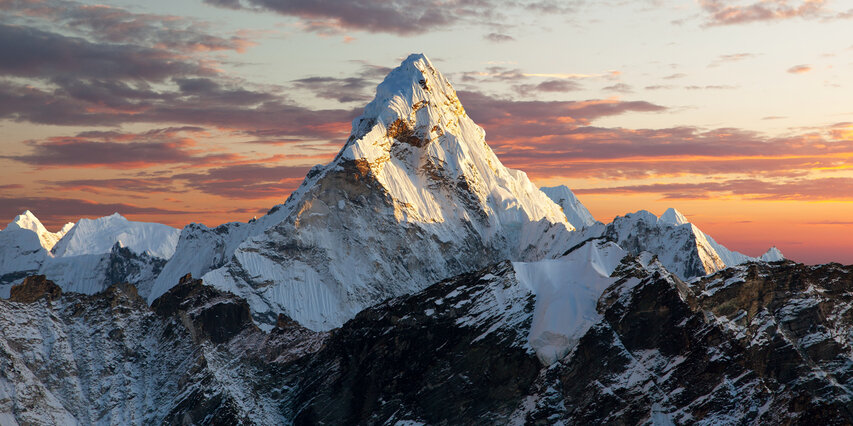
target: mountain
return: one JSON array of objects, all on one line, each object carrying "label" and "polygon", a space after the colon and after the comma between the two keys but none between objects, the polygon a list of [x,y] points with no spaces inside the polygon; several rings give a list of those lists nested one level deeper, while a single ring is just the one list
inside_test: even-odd
[{"label": "mountain", "polygon": [[[235,424],[249,419],[256,424],[281,423],[285,420],[268,398],[251,394],[253,384],[268,371],[259,371],[252,357],[236,358],[225,342],[241,340],[239,347],[245,350],[255,344],[277,353],[281,334],[260,332],[253,324],[245,301],[219,292],[188,277],[151,307],[129,285],[114,285],[94,295],[66,293],[43,276],[33,276],[13,288],[10,299],[0,301],[0,424],[196,424],[215,419],[223,424]],[[293,340],[288,340],[290,353],[297,353]]]},{"label": "mountain", "polygon": [[49,232],[32,212],[28,210],[23,213],[15,217],[13,221],[4,228],[4,230],[10,230],[14,229],[29,230],[35,233],[38,237],[41,246],[47,250],[51,250],[56,243],[75,225],[72,223],[67,223],[57,232]]},{"label": "mountain", "polygon": [[784,259],[782,254],[775,246],[759,258],[754,258],[728,249],[703,232],[676,209],[670,208],[659,218],[650,212],[643,210],[617,217],[609,224],[595,224],[581,230],[571,237],[571,241],[576,243],[595,238],[606,237],[636,257],[644,251],[655,255],[666,268],[683,279],[691,279],[704,276],[726,268],[750,262],[768,261],[779,261]]},{"label": "mountain", "polygon": [[597,223],[597,222],[585,206],[581,203],[570,189],[564,185],[553,187],[541,187],[540,190],[561,207],[569,222],[577,228],[581,228],[591,226]]},{"label": "mountain", "polygon": [[[312,330],[327,330],[339,326],[363,309],[389,297],[415,292],[436,281],[479,268],[503,259],[530,261],[554,256],[564,251],[572,228],[560,208],[532,184],[524,173],[504,167],[485,141],[485,132],[467,116],[452,86],[424,55],[411,55],[378,86],[376,96],[353,122],[351,135],[332,163],[312,168],[298,190],[254,225],[225,227],[219,237],[197,225],[183,234],[174,259],[187,259],[199,273],[219,263],[202,260],[196,263],[198,247],[192,240],[212,242],[214,257],[227,263],[204,274],[204,282],[247,299],[258,322],[271,326],[280,312]],[[158,281],[149,301],[167,289],[168,282]],[[249,236],[232,250],[235,236]],[[172,277],[181,269],[166,265]]]},{"label": "mountain", "polygon": [[0,234],[0,297],[8,297],[11,286],[29,275],[38,274],[46,275],[64,290],[90,294],[104,290],[112,284],[126,282],[137,284],[140,294],[147,295],[168,259],[174,251],[180,231],[165,225],[130,221],[118,214],[92,220],[83,218],[75,224],[67,224],[57,233],[49,233],[33,214],[28,211],[18,216]]},{"label": "mountain", "polygon": [[725,249],[672,208],[658,218],[646,210],[618,217],[608,224],[595,221],[567,187],[537,189],[523,173],[503,167],[485,141],[485,133],[468,118],[450,84],[423,55],[411,55],[378,86],[376,97],[353,122],[353,133],[331,164],[314,166],[292,196],[258,219],[209,227],[192,223],[180,231],[162,225],[131,222],[118,215],[78,222],[60,237],[45,230],[30,212],[20,216],[0,233],[0,273],[9,300],[0,300],[0,424],[849,424],[853,422],[852,267],[833,264],[810,267],[785,260],[775,246],[758,259]]},{"label": "mountain", "polygon": [[[365,309],[341,327],[327,332],[312,332],[282,314],[267,333],[253,323],[248,302],[186,276],[149,307],[132,286],[116,285],[94,295],[67,294],[43,277],[30,277],[13,290],[11,300],[0,300],[0,407],[3,423],[330,424],[523,424],[849,424],[853,419],[850,342],[851,325],[853,269],[839,265],[806,266],[787,261],[737,266],[686,284],[649,255],[617,259],[622,252],[611,241],[590,241],[561,258],[529,262],[501,262],[436,283],[416,293],[393,298]],[[545,358],[531,343],[546,335],[563,344],[564,351]]]},{"label": "mountain", "polygon": [[49,233],[31,212],[27,211],[17,217],[0,232],[0,297],[8,297],[9,286],[21,280],[31,274],[37,273],[44,260],[49,254],[49,248],[44,247],[46,242],[51,248],[54,234]]},{"label": "mountain", "polygon": [[65,257],[92,254],[100,254],[109,253],[113,246],[117,244],[139,254],[145,254],[163,259],[169,259],[174,253],[180,231],[174,228],[156,223],[134,222],[128,220],[116,212],[115,214],[95,219],[80,219],[55,246],[52,251],[56,257]]}]

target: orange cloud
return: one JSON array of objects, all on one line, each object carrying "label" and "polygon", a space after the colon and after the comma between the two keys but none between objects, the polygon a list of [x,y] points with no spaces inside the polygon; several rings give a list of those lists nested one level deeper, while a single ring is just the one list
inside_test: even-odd
[{"label": "orange cloud", "polygon": [[792,67],[787,70],[788,73],[797,74],[804,74],[809,72],[812,71],[812,67],[809,66],[804,64],[800,64],[802,65],[797,65]]}]

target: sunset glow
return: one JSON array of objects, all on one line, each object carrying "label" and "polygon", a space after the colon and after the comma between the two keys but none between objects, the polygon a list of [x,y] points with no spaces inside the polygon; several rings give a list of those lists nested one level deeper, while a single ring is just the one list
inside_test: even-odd
[{"label": "sunset glow", "polygon": [[314,164],[329,162],[348,138],[351,124],[388,70],[411,52],[424,52],[452,82],[469,116],[486,130],[487,141],[506,166],[523,170],[540,186],[568,185],[600,222],[642,209],[658,214],[674,206],[704,231],[728,247],[756,257],[774,244],[790,259],[806,263],[853,262],[853,11],[842,1],[739,1],[545,2],[504,4],[500,1],[468,2],[363,1],[325,8],[326,2],[203,1],[165,2],[30,0],[0,2],[0,217],[7,221],[28,208],[52,230],[69,221],[119,212],[132,220],[161,222],[178,228],[195,221],[211,226],[230,221],[246,221],[283,202]]}]

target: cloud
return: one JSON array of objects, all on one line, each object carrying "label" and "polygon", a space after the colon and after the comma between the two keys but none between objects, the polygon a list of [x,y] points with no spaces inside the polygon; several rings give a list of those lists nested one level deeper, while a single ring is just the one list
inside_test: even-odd
[{"label": "cloud", "polygon": [[119,192],[124,194],[133,193],[142,193],[146,194],[155,193],[175,193],[180,192],[172,183],[172,179],[165,177],[159,178],[124,178],[102,179],[76,179],[60,181],[40,181],[40,183],[50,186],[52,190],[71,191],[80,191],[98,194],[109,192]]},{"label": "cloud", "polygon": [[492,32],[493,33],[486,34],[484,37],[485,40],[496,43],[502,43],[506,42],[515,41],[514,37],[504,34]]},{"label": "cloud", "polygon": [[734,179],[722,181],[713,181],[698,183],[662,183],[626,186],[572,189],[579,194],[612,194],[645,193],[662,194],[665,199],[706,199],[726,195],[735,195],[758,200],[829,200],[848,201],[853,200],[853,178],[810,178],[808,179],[791,179],[772,181],[757,179]]},{"label": "cloud", "polygon": [[523,96],[530,96],[535,95],[538,93],[561,93],[582,90],[582,86],[578,82],[571,80],[546,80],[536,84],[528,84],[514,85],[513,88],[517,93]]},{"label": "cloud", "polygon": [[333,99],[343,103],[354,102],[365,103],[372,98],[372,91],[391,69],[363,63],[362,70],[356,76],[348,77],[315,76],[299,79],[293,81],[295,88],[308,90],[315,96],[327,99]]},{"label": "cloud", "polygon": [[[83,5],[75,2],[58,0],[20,1],[0,2],[0,9],[9,19],[0,24],[0,57],[16,59],[0,62],[0,119],[40,124],[86,126],[116,126],[132,123],[169,123],[212,127],[240,131],[263,131],[280,136],[315,138],[346,137],[350,120],[358,113],[352,109],[316,110],[297,105],[283,95],[283,87],[254,85],[231,78],[212,68],[208,52],[224,49],[239,50],[246,40],[229,44],[236,39],[210,34],[208,24],[176,16],[137,14],[115,7]],[[365,65],[361,76],[373,76],[382,69]],[[25,22],[27,26],[7,22]]]},{"label": "cloud", "polygon": [[733,54],[725,54],[719,56],[707,66],[710,68],[717,67],[724,64],[736,62],[757,57],[758,55],[751,53],[737,53]]},{"label": "cloud", "polygon": [[684,89],[689,90],[730,90],[737,89],[739,86],[727,85],[705,85],[703,86],[695,85],[684,86]]},{"label": "cloud", "polygon": [[122,8],[103,5],[92,5],[63,0],[42,0],[40,1],[14,1],[0,2],[0,9],[12,15],[23,15],[30,18],[36,18],[51,23],[44,28],[54,28],[61,26],[74,31],[87,38],[101,42],[138,44],[183,52],[218,51],[228,50],[241,52],[255,43],[237,34],[223,38],[217,30],[214,35],[209,23],[179,16],[141,13],[134,13]]},{"label": "cloud", "polygon": [[808,65],[802,64],[801,65],[797,65],[792,67],[787,70],[788,73],[797,74],[804,74],[809,72],[812,71],[812,67]]},{"label": "cloud", "polygon": [[[262,164],[241,164],[243,165],[227,166],[210,169],[199,173],[188,173],[176,174],[171,178],[187,182],[187,186],[205,193],[231,199],[257,199],[278,198],[282,200],[286,198],[288,194],[297,188],[310,168],[310,166],[290,166],[280,165],[270,166]],[[334,155],[329,155],[329,160]]]},{"label": "cloud", "polygon": [[667,108],[644,101],[595,100],[579,101],[528,101],[494,97],[477,92],[459,91],[458,96],[471,117],[495,136],[489,139],[491,143],[518,137],[553,135],[562,135],[581,125],[602,117],[623,114],[629,112],[662,112]]},{"label": "cloud", "polygon": [[[694,175],[731,174],[786,178],[803,176],[815,170],[840,170],[853,169],[853,135],[848,124],[842,123],[808,133],[785,137],[771,137],[747,130],[728,128],[705,130],[693,127],[680,127],[657,129],[633,129],[597,127],[587,124],[595,118],[586,114],[596,110],[564,112],[575,117],[563,118],[557,105],[542,110],[522,104],[504,105],[498,100],[487,99],[472,103],[469,112],[487,130],[487,139],[506,165],[524,170],[538,178],[570,177],[575,178],[639,179]],[[631,112],[622,105],[613,111]],[[478,110],[482,104],[496,110]],[[463,94],[463,104],[467,104]]]},{"label": "cloud", "polygon": [[345,138],[350,128],[350,121],[360,112],[355,109],[338,109],[316,110],[292,104],[274,94],[237,88],[229,89],[202,84],[193,85],[187,80],[177,80],[184,83],[184,90],[168,91],[156,91],[121,82],[90,82],[80,81],[62,82],[60,89],[49,91],[30,86],[0,81],[0,118],[41,124],[64,125],[98,125],[111,126],[129,123],[168,123],[204,126],[244,131],[264,132],[268,135],[320,138]]},{"label": "cloud", "polygon": [[140,168],[170,164],[180,164],[205,165],[242,159],[239,155],[227,153],[209,154],[196,147],[196,141],[190,137],[200,131],[194,128],[167,128],[137,134],[112,132],[86,132],[70,137],[55,137],[42,141],[31,141],[27,143],[33,152],[28,154],[15,156],[4,156],[4,158],[39,167],[98,167],[119,169]]},{"label": "cloud", "polygon": [[15,59],[0,61],[0,74],[22,77],[37,77],[47,79],[67,76],[71,73],[78,78],[97,79],[141,79],[155,81],[161,81],[172,76],[213,74],[213,71],[198,64],[184,61],[178,56],[167,51],[134,45],[102,44],[93,43],[81,38],[65,36],[32,28],[4,24],[0,23],[0,57]]},{"label": "cloud", "polygon": [[793,6],[789,0],[762,0],[757,2],[745,4],[741,1],[721,0],[699,0],[700,5],[707,16],[706,25],[712,26],[741,24],[764,21],[774,21],[785,20],[799,17],[804,18],[819,17],[828,13],[825,7],[826,0],[810,0],[794,1]]},{"label": "cloud", "polygon": [[623,83],[619,83],[605,87],[601,90],[621,93],[632,93],[633,89],[630,85]]},{"label": "cloud", "polygon": [[303,29],[324,34],[333,34],[348,30],[405,35],[416,35],[443,29],[459,24],[504,25],[508,17],[523,11],[529,11],[540,14],[564,14],[574,11],[558,2],[550,1],[531,1],[509,2],[498,0],[481,0],[475,1],[457,0],[435,1],[405,0],[354,0],[350,1],[322,0],[308,1],[298,0],[204,0],[205,4],[233,9],[243,8],[258,11],[269,11],[298,19]]},{"label": "cloud", "polygon": [[512,69],[501,66],[493,66],[486,68],[486,71],[476,71],[462,72],[460,80],[463,82],[513,82],[522,81],[528,79],[529,75],[524,73],[519,69]]}]

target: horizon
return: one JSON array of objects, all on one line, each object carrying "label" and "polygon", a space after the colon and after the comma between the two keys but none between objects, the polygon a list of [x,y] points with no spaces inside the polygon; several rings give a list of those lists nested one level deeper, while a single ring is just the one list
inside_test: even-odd
[{"label": "horizon", "polygon": [[127,1],[110,1],[108,5],[60,0],[0,2],[0,53],[0,106],[3,177],[0,192],[5,221],[29,209],[53,232],[67,222],[119,213],[130,219],[181,227],[193,221],[212,227],[230,221],[246,221],[283,202],[313,164],[329,162],[348,138],[350,122],[373,97],[373,89],[409,52],[401,51],[416,45],[453,84],[466,111],[486,132],[486,140],[507,167],[525,171],[538,186],[567,185],[600,222],[644,209],[658,216],[672,206],[722,245],[755,257],[776,245],[788,259],[810,264],[832,262],[853,263],[853,114],[847,102],[853,90],[843,76],[853,71],[853,46],[842,40],[853,13],[827,1],[723,2],[719,1],[570,4],[542,2],[510,6],[506,16],[485,7],[452,3],[451,13],[404,1],[402,9],[366,0],[354,8],[326,9],[280,3],[211,0],[175,5],[158,0],[139,7]]}]

